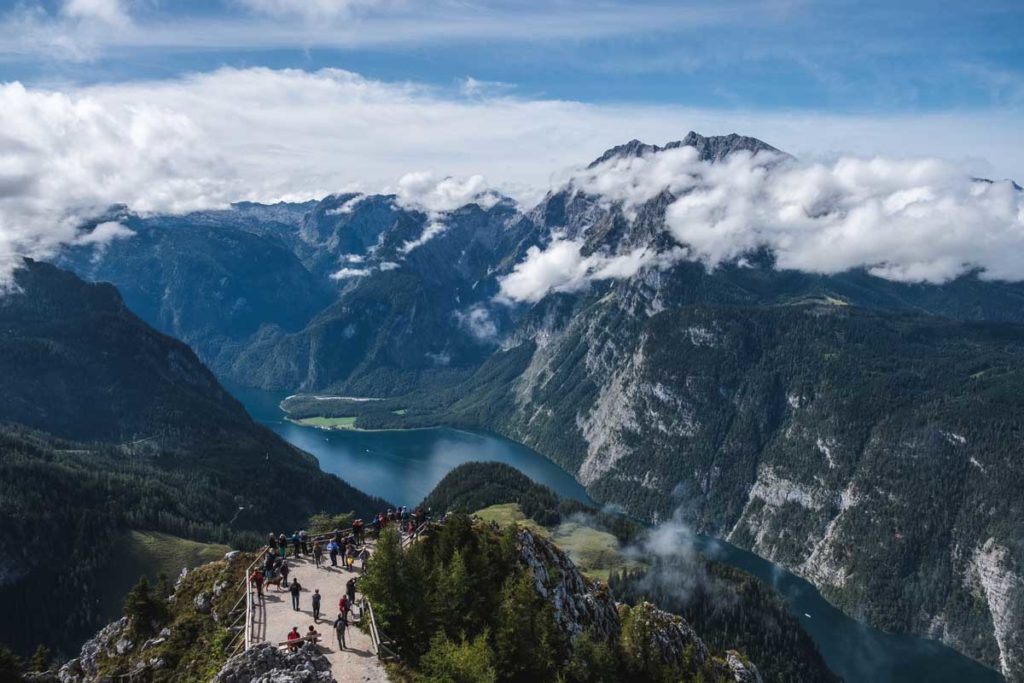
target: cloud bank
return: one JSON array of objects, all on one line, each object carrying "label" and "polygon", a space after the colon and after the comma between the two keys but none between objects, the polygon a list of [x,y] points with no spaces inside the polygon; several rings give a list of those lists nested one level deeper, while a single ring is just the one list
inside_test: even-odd
[{"label": "cloud bank", "polygon": [[[746,131],[805,158],[807,149],[867,151],[890,148],[906,153],[934,151],[936,139],[946,141],[940,151],[961,174],[1001,177],[982,157],[1013,173],[1024,138],[1018,122],[981,116],[856,119],[815,115],[758,115],[661,106],[588,105],[569,101],[472,95],[402,82],[382,82],[341,70],[305,71],[257,68],[221,70],[174,79],[46,90],[13,83],[0,85],[0,282],[5,281],[21,255],[43,257],[80,238],[78,225],[118,202],[142,212],[176,212],[224,206],[233,201],[305,200],[344,190],[369,192],[394,190],[397,177],[399,201],[440,217],[464,201],[488,201],[486,177],[496,181],[495,187],[529,205],[547,189],[573,176],[571,170],[632,136],[657,141],[679,139],[691,128],[709,134]],[[911,215],[928,209],[939,219],[948,203],[976,228],[997,226],[970,246],[967,260],[989,266],[992,278],[1012,269],[1013,229],[997,219],[1009,212],[1001,185],[991,187],[982,195],[945,177],[928,183],[937,199],[919,199],[899,212],[906,232],[924,223]],[[743,221],[736,206],[712,234],[700,235],[699,212],[714,212],[715,190],[741,181],[708,177],[693,195],[706,203],[678,206],[672,217],[674,231],[709,263],[731,254],[740,243],[728,226]],[[570,243],[536,267],[555,287],[569,291],[594,277],[611,277],[657,261],[655,253],[585,257]],[[584,179],[612,195],[638,203],[652,187],[666,184],[683,192],[689,160],[684,157],[650,160],[642,173],[636,168],[608,169],[608,175]],[[794,202],[786,197],[786,183],[757,180],[757,169],[736,169],[751,191],[774,207],[757,216],[760,239],[771,238],[799,265],[801,252],[792,242],[808,238],[778,212]],[[845,192],[851,184],[882,197],[884,172],[871,182],[831,162],[801,167],[787,175],[796,184],[801,172],[821,183],[821,191]],[[842,209],[850,218],[816,219],[807,225],[830,226],[831,235],[843,235],[865,217],[851,204]],[[897,264],[940,274],[957,268],[903,258],[877,262],[881,272],[901,276]],[[538,295],[525,274],[509,282],[509,294],[530,301]],[[945,243],[947,252],[971,241],[963,233]],[[92,3],[100,14],[119,3]]]},{"label": "cloud bank", "polygon": [[665,211],[663,229],[674,238],[678,248],[658,254],[642,248],[609,256],[599,252],[582,257],[583,242],[556,239],[544,249],[530,248],[526,259],[501,281],[500,299],[534,303],[550,292],[578,291],[599,280],[629,278],[645,267],[664,268],[682,259],[697,259],[712,268],[762,247],[773,251],[777,267],[829,275],[863,267],[877,276],[896,281],[942,283],[969,272],[977,272],[982,279],[1024,281],[1024,195],[1009,182],[984,182],[971,177],[960,166],[936,159],[841,158],[829,164],[784,159],[776,155],[739,152],[720,163],[701,162],[693,148],[680,148],[638,158],[614,159],[576,174],[569,182],[571,190],[601,196],[608,207],[618,207],[629,220],[636,220],[638,207],[667,191],[674,199]]}]

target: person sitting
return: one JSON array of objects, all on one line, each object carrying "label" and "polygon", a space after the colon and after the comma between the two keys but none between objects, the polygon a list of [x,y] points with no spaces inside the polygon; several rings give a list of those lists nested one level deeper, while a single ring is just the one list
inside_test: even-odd
[{"label": "person sitting", "polygon": [[292,630],[288,633],[287,637],[288,645],[289,649],[294,650],[298,648],[301,637],[297,626],[293,626]]},{"label": "person sitting", "polygon": [[316,643],[320,640],[321,634],[317,631],[313,625],[310,625],[305,635],[305,639],[310,642]]}]

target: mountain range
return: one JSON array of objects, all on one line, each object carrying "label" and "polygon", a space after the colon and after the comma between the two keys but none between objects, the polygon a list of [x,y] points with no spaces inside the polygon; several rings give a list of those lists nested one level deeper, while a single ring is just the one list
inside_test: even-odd
[{"label": "mountain range", "polygon": [[[779,268],[773,251],[761,247],[712,267],[686,256],[666,230],[666,213],[679,197],[667,189],[631,204],[570,181],[528,209],[491,193],[456,208],[432,209],[397,195],[337,195],[304,204],[246,205],[179,216],[140,216],[118,206],[100,221],[117,220],[136,235],[104,246],[67,249],[56,261],[84,278],[115,283],[129,308],[158,330],[186,342],[220,378],[260,388],[394,398],[405,414],[345,406],[367,426],[449,424],[493,430],[535,448],[579,478],[594,498],[652,523],[677,513],[700,532],[727,538],[810,579],[839,607],[884,629],[929,635],[1001,670],[1011,681],[1024,679],[1024,511],[1019,501],[1024,475],[1019,443],[1024,415],[1024,285],[984,279],[973,271],[941,284],[895,281],[861,268],[826,275]],[[690,135],[661,147],[634,141],[609,150],[590,167],[686,149],[711,168],[744,154],[786,159],[782,152],[752,137]],[[564,248],[572,259],[550,263],[556,287],[510,298],[507,286],[529,259]]]}]

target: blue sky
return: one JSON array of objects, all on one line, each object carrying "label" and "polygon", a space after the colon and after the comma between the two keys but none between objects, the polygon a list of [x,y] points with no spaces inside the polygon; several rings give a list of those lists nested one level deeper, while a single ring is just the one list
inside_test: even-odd
[{"label": "blue sky", "polygon": [[730,109],[889,113],[1024,109],[1024,3],[1007,0],[863,2],[841,0],[753,2],[556,1],[552,2],[433,0],[230,0],[223,2],[152,0],[8,0],[1,4],[5,25],[0,41],[0,79],[43,85],[167,78],[224,66],[317,69],[333,66],[385,81],[408,80],[447,88],[471,77],[518,96],[601,102],[655,103]]}]

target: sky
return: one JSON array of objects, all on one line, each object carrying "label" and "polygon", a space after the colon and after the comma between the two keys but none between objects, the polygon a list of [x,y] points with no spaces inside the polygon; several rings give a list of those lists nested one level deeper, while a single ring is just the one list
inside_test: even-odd
[{"label": "sky", "polygon": [[866,2],[847,0],[706,1],[616,0],[177,0],[1,0],[0,5],[0,264],[22,253],[42,253],[78,239],[81,219],[115,202],[140,211],[184,211],[242,200],[308,199],[343,190],[398,192],[410,178],[459,178],[457,185],[494,187],[529,204],[611,146],[636,138],[657,144],[681,138],[691,129],[706,134],[742,133],[762,139],[810,163],[834,164],[845,158],[939,159],[967,176],[1024,179],[1024,3],[1003,0]]}]

